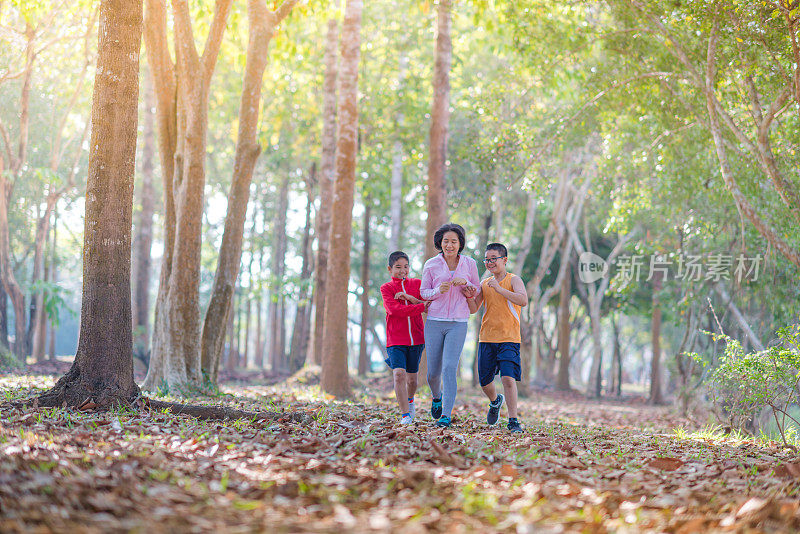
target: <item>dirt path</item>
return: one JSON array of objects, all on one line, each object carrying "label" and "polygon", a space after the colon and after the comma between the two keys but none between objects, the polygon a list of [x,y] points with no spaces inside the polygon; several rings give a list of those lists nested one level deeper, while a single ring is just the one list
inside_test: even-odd
[{"label": "dirt path", "polygon": [[[675,434],[683,423],[665,408],[646,407],[638,403],[589,402],[576,395],[539,394],[521,405],[525,433],[511,436],[503,427],[491,429],[484,424],[485,404],[476,394],[466,394],[449,430],[435,428],[424,412],[412,428],[400,428],[384,383],[364,389],[355,402],[332,402],[320,395],[316,387],[290,384],[225,388],[222,397],[205,400],[251,410],[276,410],[303,414],[299,421],[255,422],[204,422],[164,413],[79,413],[62,410],[3,410],[0,420],[0,532],[216,531],[331,532],[359,531],[674,532],[722,531],[783,532],[800,530],[800,463],[787,452],[747,442],[717,439],[707,434]],[[0,394],[13,398],[30,385],[46,387],[52,379],[0,378]],[[421,409],[430,401],[421,397]]]}]

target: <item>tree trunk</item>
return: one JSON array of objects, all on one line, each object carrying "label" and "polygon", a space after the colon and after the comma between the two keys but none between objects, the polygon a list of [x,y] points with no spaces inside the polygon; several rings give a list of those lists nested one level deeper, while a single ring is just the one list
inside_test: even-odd
[{"label": "tree trunk", "polygon": [[271,271],[272,281],[270,288],[269,322],[270,327],[268,355],[273,372],[282,372],[288,370],[283,333],[285,329],[283,309],[284,295],[284,285],[286,242],[286,226],[288,203],[289,177],[288,173],[284,173],[279,189],[279,193],[277,213],[277,219],[273,231],[273,247]]},{"label": "tree trunk", "polygon": [[316,164],[313,164],[306,182],[307,201],[304,230],[302,244],[302,264],[300,282],[300,292],[297,305],[296,316],[290,347],[290,372],[293,373],[302,368],[305,364],[308,351],[308,345],[310,333],[310,320],[311,300],[307,283],[311,278],[313,265],[312,248],[313,238],[311,234],[312,225],[311,213],[315,200],[315,186],[317,182],[316,171]]},{"label": "tree trunk", "polygon": [[230,309],[231,296],[240,265],[244,227],[254,167],[261,150],[257,140],[262,82],[268,59],[267,49],[278,25],[294,6],[298,0],[286,0],[275,14],[270,12],[263,0],[248,0],[247,5],[249,26],[245,70],[239,112],[237,144],[234,159],[234,168],[223,235],[211,297],[204,321],[202,335],[202,369],[212,383],[216,383],[217,370],[224,340],[224,324]]},{"label": "tree trunk", "polygon": [[142,1],[102,0],[100,7],[100,28],[97,65],[92,106],[92,130],[86,201],[81,322],[77,353],[71,369],[56,384],[54,388],[40,397],[40,404],[54,406],[63,404],[79,407],[91,401],[101,407],[129,403],[138,396],[139,391],[133,379],[130,273],[133,182],[136,149],[139,55],[142,27]]},{"label": "tree trunk", "polygon": [[[32,356],[36,362],[41,362],[45,360],[45,355],[47,336],[47,316],[44,303],[47,295],[47,291],[43,290],[36,296],[37,304],[34,331]],[[48,283],[50,275],[50,261],[47,257],[47,250],[51,241],[51,232],[48,231],[45,236],[44,257],[44,267],[43,280]]]},{"label": "tree trunk", "polygon": [[156,147],[155,130],[155,98],[152,78],[149,68],[145,70],[142,160],[141,170],[142,174],[141,208],[134,244],[134,249],[136,270],[134,275],[135,285],[133,306],[135,346],[141,351],[145,352],[148,346],[149,334],[149,303],[152,241],[155,194],[153,182],[154,174],[154,159]]},{"label": "tree trunk", "polygon": [[326,282],[327,292],[325,303],[321,388],[328,393],[341,398],[351,394],[348,371],[347,321],[348,317],[348,285],[350,277],[350,256],[352,232],[352,214],[355,180],[358,133],[358,70],[360,54],[360,40],[362,0],[347,0],[341,42],[341,71],[338,102],[339,123],[337,131],[336,178],[334,188],[330,248],[338,253],[328,263]]},{"label": "tree trunk", "polygon": [[338,31],[338,21],[332,17],[328,22],[325,55],[325,67],[323,97],[323,121],[319,211],[317,219],[317,254],[315,284],[315,311],[313,345],[313,364],[322,365],[322,353],[326,292],[326,280],[333,204],[332,200],[336,170],[335,160],[336,156],[337,105],[338,57],[337,51]]},{"label": "tree trunk", "polygon": [[429,143],[429,152],[426,232],[425,237],[425,258],[433,257],[436,253],[433,243],[433,235],[436,229],[447,221],[446,177],[447,159],[447,145],[449,118],[449,100],[450,84],[449,77],[452,58],[451,27],[451,0],[440,0],[438,7],[437,37],[433,78],[433,97]]},{"label": "tree trunk", "polygon": [[[391,227],[388,247],[390,251],[400,250],[402,223],[403,177],[403,158],[404,152],[400,132],[397,132],[393,146],[393,153],[390,194],[390,223]],[[408,61],[408,54],[404,51],[400,51],[398,74],[398,92],[403,91]],[[398,129],[402,127],[404,122],[404,115],[403,111],[398,111],[396,117],[396,125]]]},{"label": "tree trunk", "polygon": [[13,351],[19,360],[24,363],[27,354],[24,343],[26,332],[25,309],[25,300],[21,289],[14,275],[10,255],[10,239],[8,221],[8,205],[11,185],[8,180],[8,175],[4,170],[3,159],[0,155],[0,272],[5,291],[11,301],[15,319],[15,339],[13,347]]},{"label": "tree trunk", "polygon": [[0,349],[9,349],[8,330],[8,311],[7,304],[8,300],[4,284],[0,280]]},{"label": "tree trunk", "polygon": [[[148,13],[152,10],[153,35],[147,42],[156,84],[161,148],[165,151],[174,150],[174,167],[163,166],[167,153],[161,154],[163,173],[173,170],[172,180],[165,179],[165,250],[157,302],[150,365],[143,387],[152,390],[164,383],[168,386],[199,385],[202,378],[200,360],[201,339],[199,298],[201,237],[204,194],[209,88],[217,60],[232,0],[217,0],[204,52],[200,56],[195,46],[189,8],[185,0],[172,1],[177,69],[170,63],[163,0],[148,0]],[[176,87],[174,107],[170,107],[169,87]],[[172,143],[170,147],[163,147],[164,139]],[[172,125],[176,125],[174,138],[168,138],[173,134]],[[174,110],[174,124],[169,114]],[[174,209],[173,221],[170,213]]]},{"label": "tree trunk", "polygon": [[[557,389],[566,391],[570,390],[570,379],[569,375],[570,357],[570,336],[571,332],[570,315],[571,286],[572,276],[569,271],[561,278],[560,299],[558,314],[558,348],[560,355],[556,385]],[[570,259],[562,256],[561,261],[568,261]]]},{"label": "tree trunk", "polygon": [[[57,270],[58,264],[58,241],[57,243],[58,213],[56,209],[53,216],[54,217],[52,229],[53,234],[51,254],[51,261],[50,282],[54,285],[56,285],[58,281],[58,274]],[[49,360],[55,360],[56,331],[57,323],[56,317],[52,317],[50,320],[50,327]]]},{"label": "tree trunk", "polygon": [[622,371],[621,352],[621,346],[620,344],[618,318],[616,314],[612,314],[613,343],[613,352],[611,366],[611,377],[609,383],[608,393],[612,395],[621,396]]},{"label": "tree trunk", "polygon": [[364,377],[370,368],[369,353],[367,345],[367,333],[370,323],[369,315],[370,311],[369,298],[369,269],[370,235],[371,198],[368,196],[365,200],[364,225],[363,234],[363,247],[361,273],[361,284],[362,288],[361,303],[360,344],[358,366],[358,374]]},{"label": "tree trunk", "polygon": [[653,276],[652,292],[653,290],[652,305],[651,341],[652,347],[651,374],[650,393],[648,402],[651,404],[659,404],[663,403],[663,399],[661,383],[661,352],[660,343],[662,312],[661,311],[658,293],[662,287],[662,277],[663,275],[661,271],[654,271]]}]

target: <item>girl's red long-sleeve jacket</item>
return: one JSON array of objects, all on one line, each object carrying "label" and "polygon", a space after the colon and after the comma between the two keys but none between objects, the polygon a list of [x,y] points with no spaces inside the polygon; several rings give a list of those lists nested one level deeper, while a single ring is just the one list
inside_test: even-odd
[{"label": "girl's red long-sleeve jacket", "polygon": [[404,300],[395,299],[394,295],[401,291],[421,300],[420,292],[421,280],[412,278],[400,279],[392,277],[391,281],[384,284],[380,288],[386,313],[387,347],[398,345],[416,345],[424,343],[424,327],[421,314],[425,311],[425,304],[411,304]]}]

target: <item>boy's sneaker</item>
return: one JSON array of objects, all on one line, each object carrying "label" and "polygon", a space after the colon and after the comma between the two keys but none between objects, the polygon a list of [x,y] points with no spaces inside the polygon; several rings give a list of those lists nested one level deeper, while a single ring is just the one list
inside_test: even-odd
[{"label": "boy's sneaker", "polygon": [[505,399],[503,394],[497,394],[495,401],[489,403],[489,409],[487,415],[487,423],[490,425],[495,425],[499,418],[499,413]]},{"label": "boy's sneaker", "polygon": [[431,407],[431,414],[433,418],[437,420],[441,417],[442,413],[442,399],[433,399]]},{"label": "boy's sneaker", "polygon": [[413,418],[408,414],[406,414],[402,416],[400,423],[402,425],[409,425],[413,423]]},{"label": "boy's sneaker", "polygon": [[416,411],[415,406],[415,402],[409,402],[408,407],[409,405],[409,414],[412,420],[415,418],[415,413]]},{"label": "boy's sneaker", "polygon": [[442,416],[437,420],[435,424],[437,427],[448,428],[451,426],[451,418],[446,416]]},{"label": "boy's sneaker", "polygon": [[513,433],[519,433],[523,432],[523,430],[519,422],[516,418],[510,418],[508,423],[507,426],[508,430]]}]

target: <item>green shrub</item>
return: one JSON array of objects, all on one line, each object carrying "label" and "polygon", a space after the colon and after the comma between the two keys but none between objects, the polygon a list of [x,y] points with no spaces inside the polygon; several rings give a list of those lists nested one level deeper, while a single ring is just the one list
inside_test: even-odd
[{"label": "green shrub", "polygon": [[0,373],[8,373],[20,368],[21,364],[17,357],[11,353],[8,349],[4,347],[0,347]]},{"label": "green shrub", "polygon": [[794,325],[777,331],[781,343],[763,351],[744,354],[741,343],[725,335],[714,335],[715,340],[725,340],[726,347],[717,367],[710,373],[708,383],[711,400],[720,417],[727,420],[731,428],[744,429],[748,421],[765,408],[770,408],[778,432],[785,446],[795,448],[786,440],[794,438],[794,425],[800,426],[792,405],[797,403],[800,383],[800,325]]}]

